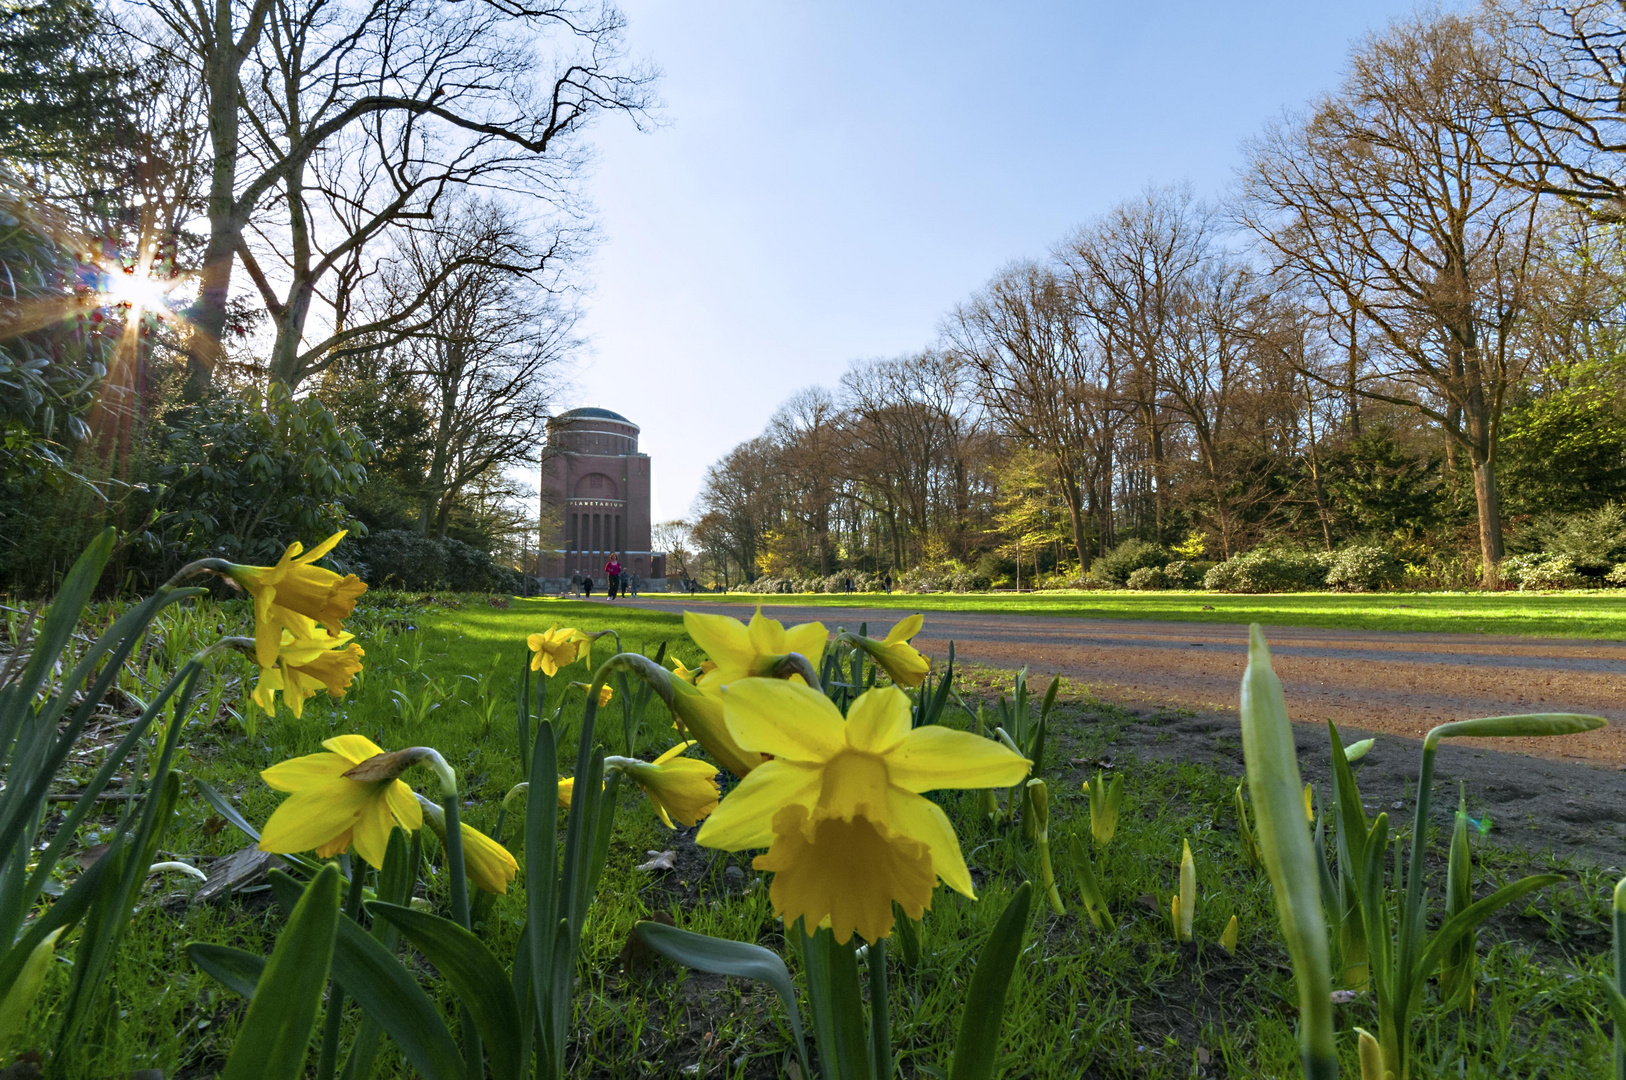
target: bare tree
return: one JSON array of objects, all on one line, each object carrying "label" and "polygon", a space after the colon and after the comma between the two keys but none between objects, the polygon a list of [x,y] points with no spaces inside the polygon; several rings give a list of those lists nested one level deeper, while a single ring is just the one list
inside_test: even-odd
[{"label": "bare tree", "polygon": [[1375,334],[1362,395],[1412,408],[1434,421],[1471,464],[1478,511],[1484,583],[1494,587],[1503,550],[1496,462],[1503,406],[1528,364],[1516,336],[1532,270],[1534,196],[1489,166],[1507,157],[1495,148],[1502,129],[1485,99],[1482,73],[1495,64],[1490,44],[1476,21],[1452,14],[1401,22],[1357,51],[1343,88],[1303,119],[1275,126],[1252,145],[1242,216],[1283,271],[1341,296]]},{"label": "bare tree", "polygon": [[[650,74],[625,62],[618,49],[623,19],[614,9],[576,0],[553,0],[541,6],[489,0],[447,5],[400,0],[143,0],[146,6],[182,44],[205,89],[213,163],[208,196],[209,236],[193,311],[195,382],[201,386],[219,355],[234,262],[242,259],[277,329],[269,375],[294,387],[333,350],[413,318],[436,287],[403,296],[389,319],[346,326],[345,298],[387,252],[404,247],[397,233],[434,222],[449,191],[472,186],[550,200],[568,213],[582,151],[572,138],[594,115],[610,109],[639,114],[649,103]],[[539,270],[554,251],[465,255],[465,266],[487,261],[510,269]],[[306,341],[307,325],[325,282],[334,282],[326,296],[329,320],[321,341]]]},{"label": "bare tree", "polygon": [[524,278],[464,257],[469,250],[514,243],[522,231],[506,210],[492,204],[463,204],[448,214],[448,226],[436,232],[414,235],[402,263],[383,278],[382,291],[391,295],[426,292],[428,314],[421,329],[394,344],[392,362],[418,389],[430,420],[427,474],[421,496],[419,530],[444,536],[448,514],[466,485],[510,466],[534,461],[542,439],[542,423],[558,366],[575,346],[574,313]]},{"label": "bare tree", "polygon": [[1081,229],[1058,253],[1072,280],[1075,294],[1101,350],[1121,373],[1121,387],[1137,418],[1134,432],[1144,439],[1152,473],[1154,531],[1161,540],[1169,482],[1161,392],[1173,344],[1173,322],[1190,278],[1209,255],[1213,212],[1184,188],[1149,188],[1142,196],[1121,203],[1100,219]]},{"label": "bare tree", "polygon": [[1052,271],[1036,263],[1020,263],[1002,272],[977,295],[958,306],[942,327],[949,349],[972,376],[983,405],[1000,428],[1031,443],[1047,457],[1069,514],[1074,552],[1082,567],[1091,561],[1085,528],[1087,501],[1100,511],[1098,535],[1110,543],[1111,493],[1116,373],[1109,354],[1092,350],[1079,321],[1075,295]]},{"label": "bare tree", "polygon": [[1499,49],[1499,64],[1486,66],[1487,79],[1499,84],[1490,93],[1509,138],[1494,145],[1494,162],[1512,180],[1543,194],[1554,194],[1612,220],[1626,218],[1626,185],[1621,168],[1626,162],[1626,115],[1621,88],[1626,84],[1626,11],[1617,0],[1487,0],[1485,6]]}]

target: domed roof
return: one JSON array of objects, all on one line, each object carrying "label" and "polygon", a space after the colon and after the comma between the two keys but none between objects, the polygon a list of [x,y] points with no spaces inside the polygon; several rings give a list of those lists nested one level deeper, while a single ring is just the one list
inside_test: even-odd
[{"label": "domed roof", "polygon": [[614,421],[638,427],[629,420],[623,416],[610,410],[596,407],[583,407],[570,410],[551,419],[555,421],[578,419],[601,419]]}]

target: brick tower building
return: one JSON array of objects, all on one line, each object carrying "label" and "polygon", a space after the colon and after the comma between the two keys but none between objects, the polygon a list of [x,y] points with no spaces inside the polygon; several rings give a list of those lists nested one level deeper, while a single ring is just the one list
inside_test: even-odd
[{"label": "brick tower building", "polygon": [[541,577],[564,580],[585,573],[602,587],[603,567],[612,553],[620,552],[626,570],[639,575],[650,589],[664,588],[664,553],[651,552],[650,457],[638,451],[639,427],[614,411],[589,407],[571,410],[549,420],[541,476],[542,520],[554,523],[551,537],[544,532],[541,545]]}]

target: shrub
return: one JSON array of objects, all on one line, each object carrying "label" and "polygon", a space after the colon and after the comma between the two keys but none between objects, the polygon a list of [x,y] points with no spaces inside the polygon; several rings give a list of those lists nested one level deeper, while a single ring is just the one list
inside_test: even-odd
[{"label": "shrub", "polygon": [[1130,574],[1139,569],[1151,567],[1162,568],[1171,561],[1171,554],[1158,544],[1130,538],[1094,560],[1088,573],[1091,578],[1102,584],[1121,587],[1127,584]]},{"label": "shrub", "polygon": [[1331,566],[1326,575],[1325,584],[1330,589],[1347,592],[1360,592],[1375,591],[1395,586],[1403,578],[1404,570],[1403,565],[1382,547],[1357,545],[1345,548],[1335,553]]},{"label": "shrub", "polygon": [[1601,576],[1626,555],[1626,508],[1612,502],[1599,508],[1571,513],[1546,515],[1529,526],[1528,534],[1540,550],[1550,556],[1561,556],[1569,559],[1574,571],[1583,574]]},{"label": "shrub", "polygon": [[521,576],[517,571],[494,562],[488,553],[455,539],[438,540],[407,530],[381,530],[358,542],[357,547],[368,581],[411,589],[430,589],[443,588],[461,591],[518,592],[521,585]]},{"label": "shrub", "polygon": [[1616,565],[1606,574],[1604,580],[1607,585],[1618,587],[1626,587],[1626,561]]},{"label": "shrub", "polygon": [[1188,589],[1201,587],[1205,576],[1214,564],[1203,560],[1174,560],[1163,568],[1166,589]]},{"label": "shrub", "polygon": [[1168,582],[1164,569],[1153,566],[1138,567],[1128,575],[1126,582],[1127,588],[1135,590],[1161,590],[1168,587]]},{"label": "shrub", "polygon": [[1259,548],[1236,556],[1210,569],[1204,577],[1204,588],[1215,591],[1254,593],[1311,590],[1323,588],[1335,557],[1330,553],[1267,548]]},{"label": "shrub", "polygon": [[1501,565],[1501,576],[1505,584],[1516,586],[1522,591],[1575,588],[1583,584],[1583,580],[1569,556],[1541,553],[1509,556]]}]

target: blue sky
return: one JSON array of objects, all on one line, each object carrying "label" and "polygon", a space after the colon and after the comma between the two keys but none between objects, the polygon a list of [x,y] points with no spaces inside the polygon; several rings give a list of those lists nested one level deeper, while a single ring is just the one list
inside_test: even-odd
[{"label": "blue sky", "polygon": [[1337,86],[1350,45],[1415,5],[1386,0],[1235,3],[843,3],[626,1],[630,50],[661,68],[662,126],[641,133],[623,118],[608,118],[591,131],[598,155],[589,185],[600,228],[582,327],[590,343],[560,404],[611,407],[640,424],[655,476],[656,521],[687,514],[708,464],[758,432],[780,402],[806,384],[833,385],[852,360],[905,353],[931,343],[943,314],[1011,260],[1042,254],[1072,228],[1147,185],[1189,181],[1200,196],[1221,195],[1240,159],[1239,144],[1269,119]]}]

